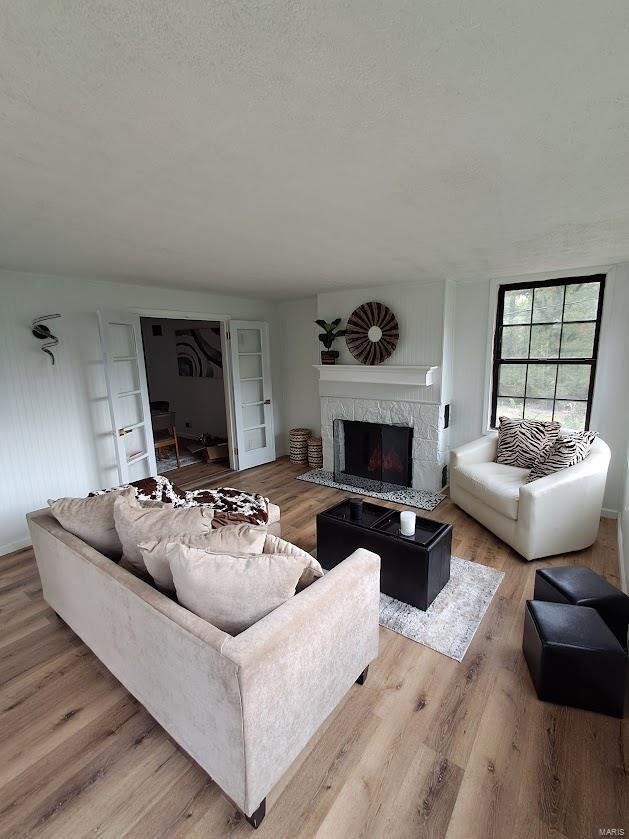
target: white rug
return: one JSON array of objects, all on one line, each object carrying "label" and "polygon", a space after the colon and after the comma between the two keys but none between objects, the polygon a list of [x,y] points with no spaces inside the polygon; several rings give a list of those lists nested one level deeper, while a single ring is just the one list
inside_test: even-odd
[{"label": "white rug", "polygon": [[504,575],[501,571],[473,562],[452,556],[450,580],[425,612],[381,593],[380,598],[380,625],[458,661],[462,660]]},{"label": "white rug", "polygon": [[379,491],[380,482],[359,479],[356,484],[335,482],[332,472],[321,469],[314,469],[296,477],[299,480],[314,483],[345,491],[349,491],[358,495],[362,495],[427,510],[434,510],[444,498],[444,494],[428,491],[402,487],[397,487],[391,491]]}]

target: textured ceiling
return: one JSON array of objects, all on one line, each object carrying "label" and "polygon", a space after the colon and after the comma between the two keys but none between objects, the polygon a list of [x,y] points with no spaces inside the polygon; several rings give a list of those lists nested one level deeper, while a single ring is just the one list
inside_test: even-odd
[{"label": "textured ceiling", "polygon": [[122,0],[118,2],[7,0],[0,5],[0,266],[16,269],[282,296],[355,285],[569,268],[629,259],[629,6],[625,0],[466,0],[347,0],[340,2],[269,0]]}]

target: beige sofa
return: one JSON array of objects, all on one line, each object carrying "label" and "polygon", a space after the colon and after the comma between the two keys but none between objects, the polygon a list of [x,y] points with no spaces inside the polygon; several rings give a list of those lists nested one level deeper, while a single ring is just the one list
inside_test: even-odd
[{"label": "beige sofa", "polygon": [[270,502],[268,503],[268,517],[267,524],[268,532],[279,537],[281,537],[280,507]]},{"label": "beige sofa", "polygon": [[460,507],[484,525],[528,560],[579,550],[592,545],[597,538],[610,455],[609,445],[597,437],[589,454],[582,462],[527,484],[529,470],[495,462],[498,436],[495,432],[452,450],[450,458],[450,498]]},{"label": "beige sofa", "polygon": [[178,743],[194,758],[257,828],[264,814],[267,794],[378,653],[379,556],[359,549],[334,569],[235,638],[178,605],[63,529],[45,509],[28,515],[28,520],[45,600]]}]

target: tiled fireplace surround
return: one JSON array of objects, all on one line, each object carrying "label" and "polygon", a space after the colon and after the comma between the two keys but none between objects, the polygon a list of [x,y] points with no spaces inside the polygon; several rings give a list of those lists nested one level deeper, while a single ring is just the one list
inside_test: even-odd
[{"label": "tiled fireplace surround", "polygon": [[321,429],[323,453],[323,468],[330,471],[334,470],[333,437],[333,419],[344,419],[413,427],[413,473],[412,488],[439,491],[442,487],[442,471],[448,460],[448,430],[444,428],[445,404],[430,402],[361,398],[321,395]]}]

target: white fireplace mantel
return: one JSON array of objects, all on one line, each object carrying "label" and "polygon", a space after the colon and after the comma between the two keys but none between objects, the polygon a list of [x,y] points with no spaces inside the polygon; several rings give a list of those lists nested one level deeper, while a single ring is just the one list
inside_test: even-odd
[{"label": "white fireplace mantel", "polygon": [[410,386],[428,386],[432,385],[439,366],[414,366],[376,365],[372,366],[357,364],[335,364],[333,365],[312,365],[319,371],[319,378],[321,382],[344,382]]}]

